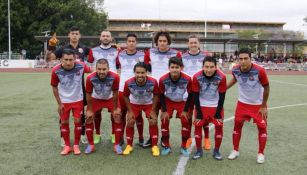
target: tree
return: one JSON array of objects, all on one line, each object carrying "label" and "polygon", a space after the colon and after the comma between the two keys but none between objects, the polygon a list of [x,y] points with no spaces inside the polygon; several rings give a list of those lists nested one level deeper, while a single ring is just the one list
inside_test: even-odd
[{"label": "tree", "polygon": [[[22,49],[25,49],[36,56],[42,49],[42,44],[33,37],[36,35],[42,35],[41,32],[46,31],[57,32],[57,35],[67,35],[69,28],[74,25],[79,26],[83,35],[97,35],[101,30],[106,28],[107,14],[101,10],[99,12],[95,10],[93,4],[97,1],[91,0],[11,0],[11,31],[12,51],[18,52]],[[0,43],[8,43],[7,5],[7,0],[0,0],[0,9],[2,13],[0,15],[0,25],[2,26],[0,29]],[[8,49],[8,44],[0,44],[0,52],[7,51]]]}]

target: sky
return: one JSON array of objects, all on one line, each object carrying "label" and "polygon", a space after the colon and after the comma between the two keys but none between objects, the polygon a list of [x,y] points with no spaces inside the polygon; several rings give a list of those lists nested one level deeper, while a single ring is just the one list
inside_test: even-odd
[{"label": "sky", "polygon": [[307,15],[307,0],[104,0],[104,9],[108,14],[110,19],[167,19],[190,20],[204,20],[241,21],[266,22],[285,22],[284,29],[287,30],[303,31],[307,34],[307,24],[303,20]]}]

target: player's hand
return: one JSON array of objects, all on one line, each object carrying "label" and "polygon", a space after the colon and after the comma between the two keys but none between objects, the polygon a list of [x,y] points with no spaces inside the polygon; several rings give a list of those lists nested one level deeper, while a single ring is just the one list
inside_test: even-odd
[{"label": "player's hand", "polygon": [[267,120],[268,112],[267,107],[261,107],[259,110],[258,115],[260,113],[262,117],[262,119],[266,121]]},{"label": "player's hand", "polygon": [[113,111],[113,115],[112,113],[115,122],[117,123],[121,123],[121,109],[119,108],[117,108]]},{"label": "player's hand", "polygon": [[131,127],[133,127],[135,121],[135,117],[133,112],[128,112],[127,117],[127,125]]},{"label": "player's hand", "polygon": [[189,117],[190,119],[188,112],[184,111],[183,111],[180,117],[183,118],[181,117],[185,118],[186,121],[189,121]]},{"label": "player's hand", "polygon": [[92,110],[87,110],[86,113],[85,118],[86,116],[86,121],[93,121],[94,115],[94,114]]},{"label": "player's hand", "polygon": [[64,110],[64,103],[63,105],[62,103],[58,105],[58,114],[61,116],[63,114]]},{"label": "player's hand", "polygon": [[216,119],[214,120],[218,123],[217,124],[221,126],[222,124],[223,126],[223,119],[221,117],[220,119]]},{"label": "player's hand", "polygon": [[152,126],[157,124],[157,115],[155,111],[151,111],[150,115],[149,116],[149,125]]},{"label": "player's hand", "polygon": [[203,120],[201,119],[195,119],[193,123],[195,126],[202,126],[203,124]]},{"label": "player's hand", "polygon": [[166,120],[169,120],[169,117],[168,112],[162,112],[161,115],[161,120],[164,124]]}]

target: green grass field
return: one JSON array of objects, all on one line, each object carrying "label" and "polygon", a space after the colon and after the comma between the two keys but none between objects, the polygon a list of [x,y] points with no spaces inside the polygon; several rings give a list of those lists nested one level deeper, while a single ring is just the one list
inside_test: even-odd
[{"label": "green grass field", "polygon": [[[8,175],[13,174],[60,174],[71,174],[75,175],[96,174],[171,174],[176,168],[179,159],[180,133],[180,120],[171,119],[171,142],[174,152],[168,156],[152,157],[150,149],[143,149],[136,146],[134,152],[128,157],[114,155],[110,141],[110,120],[108,115],[102,119],[103,143],[96,146],[96,153],[88,155],[75,156],[71,154],[65,157],[60,156],[60,142],[58,120],[55,101],[52,95],[50,84],[50,74],[46,73],[0,73],[0,174]],[[251,123],[246,123],[244,127],[241,142],[240,150],[241,156],[235,161],[226,160],[228,155],[232,149],[232,131],[233,125],[232,121],[225,123],[224,132],[224,137],[221,149],[224,160],[218,162],[213,159],[210,152],[206,152],[202,159],[195,161],[190,158],[186,166],[185,174],[260,174],[289,174],[294,175],[306,174],[307,170],[307,105],[302,105],[270,110],[268,122],[268,140],[266,150],[266,162],[262,165],[255,164],[258,147],[257,132],[256,126]],[[306,84],[303,86],[271,81],[271,92],[269,102],[269,107],[274,107],[295,104],[307,103],[307,76],[270,76],[270,80],[292,83]],[[233,87],[227,94],[225,105],[225,118],[233,116],[237,95],[237,88]],[[147,122],[145,122],[144,138],[148,138]],[[213,130],[210,135],[213,144]],[[137,130],[134,137],[137,143]],[[81,144],[82,152],[85,146]]]}]

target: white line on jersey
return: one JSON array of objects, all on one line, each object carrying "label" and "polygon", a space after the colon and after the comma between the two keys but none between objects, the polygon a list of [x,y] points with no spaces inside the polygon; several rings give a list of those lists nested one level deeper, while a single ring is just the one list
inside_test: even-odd
[{"label": "white line on jersey", "polygon": [[[189,157],[184,157],[182,154],[179,159],[179,161],[175,170],[172,174],[175,175],[183,175],[185,172],[185,167],[189,159]],[[295,104],[279,106],[269,108],[267,109],[272,110],[277,109],[290,107],[303,106],[307,105],[307,103],[298,103],[300,104]],[[195,144],[195,140],[193,137],[192,142],[192,143],[189,149],[188,150],[191,154]],[[224,120],[224,123],[230,121],[232,121],[234,118],[234,116],[232,116]],[[214,127],[214,125],[210,124],[209,129],[210,130],[212,130]]]}]

